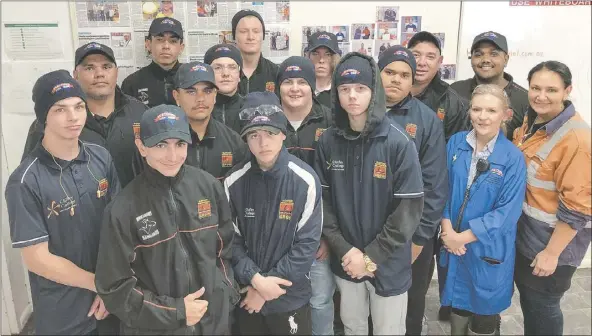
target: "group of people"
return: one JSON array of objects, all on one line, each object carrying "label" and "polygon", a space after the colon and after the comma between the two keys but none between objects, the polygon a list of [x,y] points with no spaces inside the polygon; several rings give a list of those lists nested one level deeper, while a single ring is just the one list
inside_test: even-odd
[{"label": "group of people", "polygon": [[475,37],[470,53],[475,77],[449,85],[439,77],[442,55],[439,39],[427,31],[416,33],[406,47],[396,45],[386,49],[377,60],[354,51],[341,57],[336,34],[318,31],[310,36],[306,57],[291,56],[278,66],[260,55],[266,27],[258,12],[243,9],[232,18],[233,44],[217,44],[208,49],[202,62],[179,63],[178,58],[184,48],[182,24],[173,18],[154,19],[145,42],[153,61],[117,85],[117,61],[110,47],[92,41],[76,50],[73,76],[64,69],[40,76],[32,89],[36,120],[31,126],[20,166],[11,174],[5,191],[13,248],[19,248],[29,271],[37,334],[333,335],[336,321],[341,321],[346,335],[419,335],[424,329],[425,298],[435,267],[438,272],[441,306],[438,318],[450,321],[452,335],[500,335],[500,313],[510,306],[515,283],[519,292],[526,335],[562,334],[563,324],[560,302],[591,241],[591,131],[568,97],[573,87],[570,69],[559,61],[538,63],[528,74],[529,89],[521,88],[504,69],[509,60],[506,37],[488,31]]}]

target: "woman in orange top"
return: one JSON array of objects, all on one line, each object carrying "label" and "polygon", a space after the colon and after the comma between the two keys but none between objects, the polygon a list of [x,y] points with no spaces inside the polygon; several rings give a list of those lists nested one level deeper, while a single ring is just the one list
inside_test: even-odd
[{"label": "woman in orange top", "polygon": [[547,61],[537,65],[528,73],[529,89],[528,93],[529,107],[523,126],[515,131],[514,142],[524,154],[527,167],[527,188],[517,232],[517,251],[514,276],[520,295],[521,306],[524,317],[524,335],[563,335],[563,317],[559,300],[570,287],[572,276],[583,259],[590,244],[591,231],[591,131],[568,98],[572,88],[572,78],[570,70],[565,64],[555,61]]}]

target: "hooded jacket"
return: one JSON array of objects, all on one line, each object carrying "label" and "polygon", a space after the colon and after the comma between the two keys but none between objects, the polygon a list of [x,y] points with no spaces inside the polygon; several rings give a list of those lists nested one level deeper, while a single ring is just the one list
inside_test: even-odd
[{"label": "hooded jacket", "polygon": [[469,124],[468,117],[469,101],[451,88],[449,84],[442,80],[438,73],[423,92],[415,97],[433,110],[444,125],[444,134],[446,142],[455,134],[461,131],[467,130]]},{"label": "hooded jacket", "polygon": [[[184,164],[175,177],[166,177],[150,167],[128,185],[105,210],[95,277],[97,292],[103,300],[108,311],[119,317],[122,322],[122,334],[164,335],[169,334],[202,335],[221,335],[229,333],[229,319],[231,306],[238,301],[239,295],[235,287],[230,262],[232,254],[233,228],[229,206],[220,183],[204,171]],[[191,327],[186,326],[185,296],[198,291],[202,286],[206,289],[201,299],[210,302],[207,311],[199,323]]]},{"label": "hooded jacket", "polygon": [[[344,62],[353,56],[361,57],[372,63],[374,84],[365,127],[359,134],[351,130],[347,114],[338,101],[337,86],[332,87],[333,125],[323,133],[317,146],[315,162],[315,170],[319,176],[323,189],[324,223],[323,232],[333,250],[331,264],[333,272],[343,279],[354,282],[370,281],[374,286],[377,294],[381,296],[394,296],[406,292],[411,285],[411,239],[420,222],[423,206],[423,188],[421,170],[415,145],[398,125],[385,117],[386,109],[385,95],[378,67],[371,57],[355,52],[344,56],[340,62]],[[352,247],[356,247],[368,256],[378,267],[374,278],[353,279],[341,268],[341,259]],[[338,75],[336,71],[333,75],[334,84]]]},{"label": "hooded jacket", "polygon": [[237,92],[233,96],[229,96],[218,93],[216,97],[216,102],[212,114],[213,118],[219,121],[227,126],[236,132],[240,134],[241,129],[243,125],[242,125],[240,121],[239,116],[244,98]]},{"label": "hooded jacket", "polygon": [[[88,112],[86,122],[79,138],[86,142],[93,143],[105,147],[112,156],[118,175],[122,187],[125,187],[134,177],[132,163],[134,159],[134,154],[137,150],[135,143],[135,137],[134,126],[138,126],[142,115],[146,109],[146,106],[134,98],[127,95],[118,87],[116,87],[115,94],[115,110],[106,118]],[[23,154],[21,161],[34,149],[37,144],[43,137],[44,129],[44,125],[39,124],[36,119],[30,127]]]}]

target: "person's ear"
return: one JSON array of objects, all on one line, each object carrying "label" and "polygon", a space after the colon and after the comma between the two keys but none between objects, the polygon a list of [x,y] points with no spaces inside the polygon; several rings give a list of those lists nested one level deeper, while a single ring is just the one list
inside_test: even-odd
[{"label": "person's ear", "polygon": [[573,88],[571,84],[570,86],[568,86],[565,90],[564,101],[569,99],[569,95],[571,94]]},{"label": "person's ear", "polygon": [[508,108],[505,112],[505,118],[504,122],[512,120],[513,116],[513,110],[510,108]]},{"label": "person's ear", "polygon": [[176,90],[172,90],[173,97],[177,105],[180,106],[179,99],[179,94],[178,89],[174,89]]},{"label": "person's ear", "polygon": [[146,147],[145,147],[140,139],[135,139],[135,144],[139,152],[142,157],[146,157],[147,155]]}]

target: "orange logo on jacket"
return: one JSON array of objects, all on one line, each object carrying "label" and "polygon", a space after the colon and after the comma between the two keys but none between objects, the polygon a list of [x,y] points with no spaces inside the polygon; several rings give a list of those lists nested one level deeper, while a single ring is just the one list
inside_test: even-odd
[{"label": "orange logo on jacket", "polygon": [[376,178],[382,179],[386,179],[386,175],[387,169],[386,163],[382,162],[375,162],[373,176]]},{"label": "orange logo on jacket", "polygon": [[222,152],[221,155],[221,163],[222,167],[232,167],[233,161],[233,156],[231,152]]},{"label": "orange logo on jacket", "polygon": [[206,217],[211,217],[211,204],[209,200],[207,199],[203,199],[198,201],[198,215],[199,219],[208,218]]},{"label": "orange logo on jacket", "polygon": [[408,123],[405,128],[406,132],[413,138],[415,138],[416,137],[417,125],[415,124]]},{"label": "orange logo on jacket", "polygon": [[444,120],[445,118],[446,113],[444,109],[442,108],[438,108],[437,113],[437,115],[440,120]]},{"label": "orange logo on jacket", "polygon": [[318,141],[320,137],[322,134],[326,129],[322,128],[317,128],[315,132],[315,141]]},{"label": "orange logo on jacket", "polygon": [[97,193],[97,198],[100,198],[106,195],[106,192],[107,194],[109,184],[107,179],[105,178],[104,178],[99,181]]},{"label": "orange logo on jacket", "polygon": [[279,219],[287,220],[291,220],[292,213],[294,206],[293,200],[284,200],[280,202],[279,211]]},{"label": "orange logo on jacket", "polygon": [[273,82],[267,82],[266,85],[266,91],[271,92],[275,92],[275,83]]},{"label": "orange logo on jacket", "polygon": [[133,131],[135,139],[140,139],[140,123],[133,123]]}]

